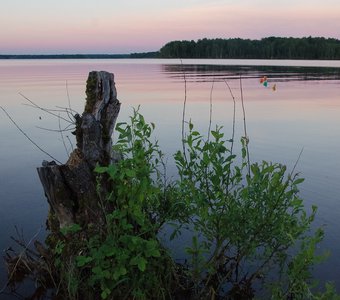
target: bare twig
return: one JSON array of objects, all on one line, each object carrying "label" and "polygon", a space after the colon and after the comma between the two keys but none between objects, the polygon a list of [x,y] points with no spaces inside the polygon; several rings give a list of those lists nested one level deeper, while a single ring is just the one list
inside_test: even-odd
[{"label": "bare twig", "polygon": [[64,112],[68,111],[69,113],[78,114],[79,114],[76,110],[68,108],[69,107],[58,106],[54,106],[59,109],[61,109],[59,110]]},{"label": "bare twig", "polygon": [[68,102],[68,106],[70,111],[72,111],[70,98],[69,93],[68,85],[68,81],[66,79],[66,89]]},{"label": "bare twig", "polygon": [[23,229],[21,229],[20,233],[19,230],[17,226],[15,224],[14,228],[15,226],[15,230],[17,235],[23,242],[24,243],[26,244],[24,236]]},{"label": "bare twig", "polygon": [[[70,111],[69,108],[64,107],[56,106],[56,109],[46,108],[42,108],[38,107],[35,105],[24,103],[21,104],[23,105],[42,110],[47,113],[52,113],[53,116],[57,116],[56,112],[57,113],[59,114],[64,113],[68,115],[69,120],[67,120],[59,116],[59,118],[60,118],[69,123],[69,125],[65,128],[68,128],[73,125],[75,124],[75,119],[73,114],[72,113],[76,114],[78,113],[74,110]],[[36,126],[36,127],[42,129],[46,129],[41,127]],[[49,131],[53,131],[55,130],[51,130]],[[39,118],[41,118],[40,116]]]},{"label": "bare twig", "polygon": [[[69,157],[69,153],[65,143],[65,140],[63,135],[63,131],[61,129],[61,125],[60,118],[58,118],[58,122],[59,130],[61,137],[64,148],[68,157]],[[60,117],[60,114],[59,115]]]},{"label": "bare twig", "polygon": [[249,138],[247,133],[246,120],[246,116],[244,104],[243,93],[242,82],[242,78],[240,74],[240,85],[241,101],[243,113],[243,120],[245,139],[245,146],[247,151],[246,155],[247,153],[248,172],[249,176],[250,176],[250,166],[249,149],[248,145],[249,141]]},{"label": "bare twig", "polygon": [[[215,79],[213,79],[213,80],[210,92],[210,96],[209,100],[210,102],[209,121],[208,132],[207,143],[209,143],[210,139],[211,128],[212,120],[212,103],[213,97],[212,99],[214,85]],[[209,183],[208,172],[209,165],[206,165],[205,169],[204,173],[205,172],[204,176],[205,176],[206,191],[208,198],[208,203],[211,209],[213,209],[212,199],[211,194],[209,187]]]},{"label": "bare twig", "polygon": [[61,162],[51,155],[46,151],[43,149],[28,136],[19,126],[14,120],[1,105],[0,107],[1,109],[6,115],[9,119],[17,128],[28,140],[42,152],[60,164],[62,164]]},{"label": "bare twig", "polygon": [[297,165],[300,160],[302,154],[304,150],[304,147],[301,148],[303,149],[301,149],[297,159],[294,165],[292,170],[289,175],[292,176],[295,170]]},{"label": "bare twig", "polygon": [[183,65],[182,59],[180,59],[182,67],[184,82],[184,100],[183,104],[182,121],[182,142],[183,154],[186,162],[187,160],[186,156],[185,139],[185,131],[184,127],[185,121],[186,105],[187,99],[187,85],[186,74]]},{"label": "bare twig", "polygon": [[56,108],[39,108],[35,105],[27,103],[22,103],[22,105],[34,108],[36,108],[44,110],[44,112],[48,112],[61,113],[66,113],[69,119],[69,120],[72,124],[75,122],[73,113],[74,114],[78,114],[78,112],[72,109],[70,111],[70,109],[66,107],[56,106]]},{"label": "bare twig", "polygon": [[59,108],[61,112],[66,113],[69,119],[73,124],[75,121],[74,115],[79,113],[74,110],[70,110],[69,108],[57,106],[55,107]]},{"label": "bare twig", "polygon": [[[230,86],[227,81],[228,80],[224,80],[225,83],[228,88],[233,101],[233,112],[232,131],[231,144],[230,151],[230,155],[233,155],[233,150],[235,138],[235,130],[236,112],[236,101],[234,95]],[[229,189],[230,182],[230,178],[231,174],[230,169],[227,176],[226,187],[227,196],[229,193],[230,187]]]},{"label": "bare twig", "polygon": [[70,136],[66,136],[66,137],[68,140],[70,144],[72,152],[74,149],[74,147],[72,142],[70,138],[68,137]]},{"label": "bare twig", "polygon": [[214,86],[215,78],[214,78],[212,82],[212,84],[210,92],[210,105],[209,118],[208,135],[208,143],[210,139],[211,126],[212,122],[212,117],[213,103],[212,98]]},{"label": "bare twig", "polygon": [[[26,247],[26,243],[23,239],[23,237],[19,236],[19,239],[12,236],[10,238],[20,246],[24,248]],[[29,249],[26,249],[27,253],[29,253],[33,256],[37,257],[38,259],[40,256],[38,254],[33,251]]]},{"label": "bare twig", "polygon": [[[63,108],[56,106],[57,109],[45,108],[41,108],[45,111],[54,112],[65,112],[65,108]],[[32,104],[26,103],[21,103],[21,105],[28,106],[28,107],[37,108],[37,106]]]},{"label": "bare twig", "polygon": [[65,121],[69,123],[74,123],[69,120],[60,116],[59,116],[51,111],[51,110],[43,108],[44,107],[41,107],[35,103],[27,97],[21,93],[18,94],[21,96],[33,105],[34,107],[43,111],[58,118],[60,118]]},{"label": "bare twig", "polygon": [[40,233],[42,229],[42,225],[39,229],[33,236],[25,246],[18,257],[18,258],[8,279],[6,283],[2,289],[0,290],[0,294],[4,292],[6,289],[14,274],[17,267],[23,256],[26,252],[28,249],[28,248],[32,242]]},{"label": "bare twig", "polygon": [[232,155],[233,153],[234,142],[235,136],[235,129],[236,111],[236,103],[235,98],[230,86],[226,80],[224,80],[225,83],[228,88],[233,101],[233,114],[232,131],[231,146],[230,151]]},{"label": "bare twig", "polygon": [[36,128],[47,131],[53,132],[57,132],[57,133],[61,132],[70,131],[74,131],[75,129],[74,127],[70,128],[73,124],[70,124],[63,129],[52,129],[39,126],[35,126]]}]

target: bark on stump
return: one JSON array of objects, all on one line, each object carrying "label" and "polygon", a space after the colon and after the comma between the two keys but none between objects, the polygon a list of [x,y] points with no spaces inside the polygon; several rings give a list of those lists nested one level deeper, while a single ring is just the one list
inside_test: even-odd
[{"label": "bark on stump", "polygon": [[[43,162],[43,166],[37,169],[46,196],[50,207],[50,212],[48,220],[49,228],[51,232],[60,230],[60,228],[71,225],[75,223],[82,225],[93,223],[99,225],[101,221],[101,216],[99,203],[100,199],[96,188],[97,184],[93,171],[97,164],[104,166],[112,162],[113,157],[111,136],[120,108],[120,103],[118,100],[114,80],[114,75],[110,73],[102,71],[94,71],[89,73],[86,89],[86,102],[84,111],[82,116],[75,115],[76,130],[75,131],[77,148],[71,154],[67,162],[62,165],[57,165],[54,161],[50,162]],[[103,189],[106,189],[105,185],[101,185]]]}]

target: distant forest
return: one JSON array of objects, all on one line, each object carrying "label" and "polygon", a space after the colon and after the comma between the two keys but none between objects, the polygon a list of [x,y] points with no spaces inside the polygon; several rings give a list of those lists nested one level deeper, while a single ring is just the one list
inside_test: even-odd
[{"label": "distant forest", "polygon": [[2,54],[4,55],[0,55],[0,59],[95,59],[99,59],[118,58],[129,58],[130,54],[18,54],[20,55],[14,54]]},{"label": "distant forest", "polygon": [[134,58],[154,58],[158,56],[159,52],[147,52],[143,53],[120,54],[28,54],[23,54],[17,55],[13,54],[6,54],[0,55],[0,59],[111,59]]},{"label": "distant forest", "polygon": [[159,57],[164,58],[203,58],[248,59],[327,59],[331,60],[340,59],[340,40],[331,38],[315,37],[294,38],[272,37],[268,37],[260,40],[255,40],[235,38],[229,39],[201,39],[196,42],[192,40],[190,41],[173,41],[168,43],[161,48],[159,52]]},{"label": "distant forest", "polygon": [[197,41],[172,41],[164,45],[159,51],[151,52],[124,54],[59,54],[37,55],[0,55],[0,59],[92,59],[153,58],[186,58],[249,59],[297,59],[340,60],[340,40],[332,38],[314,37],[295,38],[273,37],[268,37],[260,40],[254,40],[237,38],[225,39],[210,39],[204,38]]}]

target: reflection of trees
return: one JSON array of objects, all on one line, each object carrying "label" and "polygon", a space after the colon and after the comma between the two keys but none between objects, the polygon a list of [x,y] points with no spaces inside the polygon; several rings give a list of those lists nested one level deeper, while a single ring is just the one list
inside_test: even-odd
[{"label": "reflection of trees", "polygon": [[313,80],[340,80],[340,68],[314,67],[298,67],[276,66],[239,66],[217,65],[200,65],[168,64],[163,64],[161,70],[171,78],[183,80],[183,75],[185,72],[186,79],[190,81],[212,81],[213,79],[216,81],[227,79],[234,79],[242,75],[243,78],[257,78],[265,75],[277,81],[297,81],[302,80],[306,81]]}]

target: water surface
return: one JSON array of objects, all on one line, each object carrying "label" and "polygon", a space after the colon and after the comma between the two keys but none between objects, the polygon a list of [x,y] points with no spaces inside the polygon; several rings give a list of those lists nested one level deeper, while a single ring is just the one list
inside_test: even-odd
[{"label": "water surface", "polygon": [[[42,147],[60,161],[66,161],[67,155],[60,135],[37,127],[49,129],[59,129],[58,119],[28,105],[28,101],[18,94],[20,92],[40,106],[47,108],[68,107],[70,102],[72,109],[82,113],[84,103],[86,78],[90,70],[105,70],[114,73],[119,100],[123,103],[118,121],[125,121],[131,113],[133,107],[140,105],[146,119],[156,124],[156,134],[162,147],[169,156],[169,174],[175,172],[170,157],[180,146],[182,114],[185,82],[187,94],[186,120],[192,119],[199,131],[206,132],[209,124],[210,94],[213,105],[213,124],[223,125],[226,136],[231,136],[233,101],[225,83],[229,84],[236,99],[237,118],[236,131],[239,137],[243,134],[240,98],[240,79],[241,75],[246,111],[246,117],[252,161],[266,160],[284,163],[292,170],[302,148],[303,152],[296,169],[306,179],[301,188],[301,196],[305,199],[306,207],[316,204],[319,208],[315,226],[325,226],[326,236],[321,248],[330,250],[331,256],[326,262],[317,267],[315,274],[321,280],[333,280],[340,292],[340,235],[338,231],[340,210],[340,130],[340,61],[281,61],[227,60],[172,60],[9,60],[0,62],[0,103],[16,121],[21,128]],[[33,146],[10,122],[0,110],[0,248],[4,249],[13,244],[9,237],[16,234],[15,227],[23,231],[27,242],[44,225],[48,208],[35,168],[49,158]],[[6,281],[3,261],[0,265],[0,290]],[[261,85],[258,80],[264,75],[268,76],[268,88]],[[73,140],[72,133],[66,132],[64,136]],[[67,139],[67,151],[72,147]],[[43,239],[44,229],[39,236]],[[271,89],[276,84],[276,90]],[[62,122],[61,126],[68,126]]]}]

